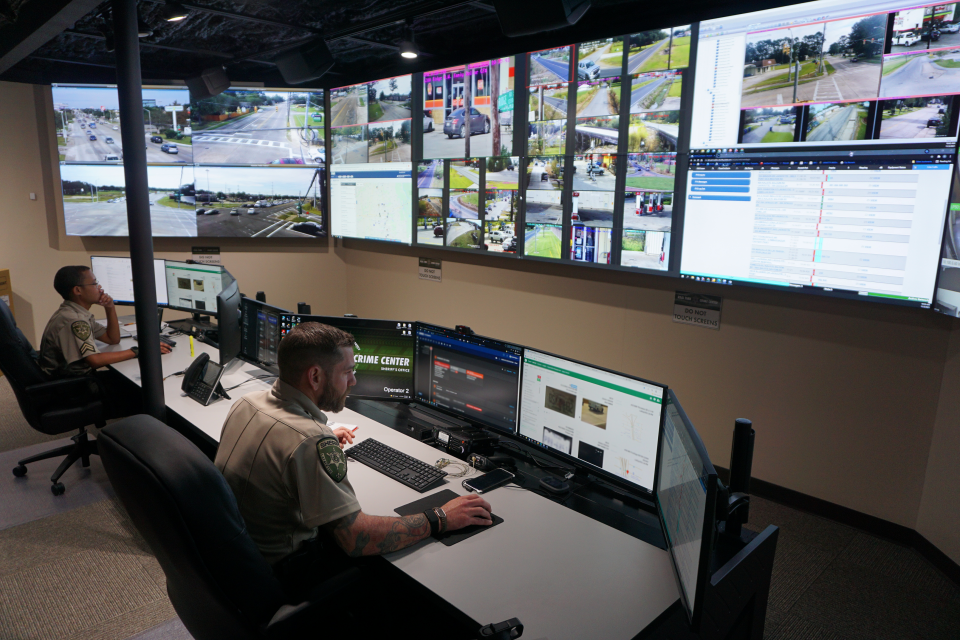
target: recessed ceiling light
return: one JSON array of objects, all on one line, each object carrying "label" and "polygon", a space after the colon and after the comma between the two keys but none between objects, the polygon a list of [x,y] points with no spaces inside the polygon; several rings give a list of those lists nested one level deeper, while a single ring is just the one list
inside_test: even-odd
[{"label": "recessed ceiling light", "polygon": [[188,10],[181,4],[177,2],[167,2],[164,6],[162,13],[164,20],[171,22],[177,22],[186,18],[188,14]]}]

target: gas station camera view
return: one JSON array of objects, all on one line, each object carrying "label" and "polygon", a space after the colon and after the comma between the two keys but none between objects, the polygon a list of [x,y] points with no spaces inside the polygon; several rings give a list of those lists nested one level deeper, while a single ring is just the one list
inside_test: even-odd
[{"label": "gas station camera view", "polygon": [[625,195],[623,215],[623,223],[624,229],[671,232],[672,228],[673,192],[647,191],[649,192],[630,192]]},{"label": "gas station camera view", "polygon": [[286,90],[250,90],[232,89],[215,96],[191,104],[190,122],[193,128],[194,155],[196,163],[207,164],[261,165],[285,165],[322,164],[326,162],[324,143],[324,100],[322,91],[294,92]]},{"label": "gas station camera view", "polygon": [[514,82],[514,57],[511,56],[423,73],[423,125],[422,146],[424,158],[486,157],[503,155],[513,148]]},{"label": "gas station camera view", "polygon": [[[66,234],[73,236],[128,236],[126,195],[124,169],[119,165],[98,165],[60,164],[60,170]],[[149,202],[153,237],[197,237],[195,209],[194,166],[148,166]]]},{"label": "gas station camera view", "polygon": [[[120,127],[118,94],[115,87],[94,87],[53,85],[52,92],[57,132],[59,160],[63,162],[98,163],[123,163],[123,154]],[[195,160],[191,137],[189,91],[184,88],[153,89],[144,87],[142,91],[145,136],[144,143],[148,163],[167,164],[193,164]]]},{"label": "gas station camera view", "polygon": [[248,237],[323,238],[328,234],[322,209],[324,169],[303,167],[211,167],[196,167],[197,190],[195,215],[197,235],[201,237]]}]

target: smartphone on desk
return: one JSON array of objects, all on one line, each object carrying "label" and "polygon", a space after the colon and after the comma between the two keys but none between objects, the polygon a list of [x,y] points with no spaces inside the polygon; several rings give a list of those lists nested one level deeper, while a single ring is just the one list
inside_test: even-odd
[{"label": "smartphone on desk", "polygon": [[515,475],[503,469],[497,469],[476,478],[467,479],[462,481],[462,486],[471,491],[481,494],[486,493],[515,479]]}]

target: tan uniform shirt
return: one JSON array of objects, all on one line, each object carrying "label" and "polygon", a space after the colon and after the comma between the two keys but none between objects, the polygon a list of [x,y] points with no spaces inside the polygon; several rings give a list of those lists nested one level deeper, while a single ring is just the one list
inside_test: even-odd
[{"label": "tan uniform shirt", "polygon": [[88,355],[100,353],[93,339],[103,336],[107,329],[98,323],[91,312],[75,302],[64,301],[49,321],[42,335],[40,350],[40,366],[45,373],[56,378],[85,375],[93,369],[83,360]]},{"label": "tan uniform shirt", "polygon": [[215,460],[235,495],[251,536],[267,560],[273,564],[297,550],[304,541],[315,537],[319,526],[360,510],[353,488],[346,476],[346,460],[331,429],[326,426],[326,416],[301,391],[278,379],[271,390],[248,394],[234,404],[225,422]]}]

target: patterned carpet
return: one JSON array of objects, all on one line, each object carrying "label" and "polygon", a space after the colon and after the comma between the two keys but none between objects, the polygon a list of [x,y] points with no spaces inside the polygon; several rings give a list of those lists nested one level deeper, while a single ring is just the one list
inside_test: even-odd
[{"label": "patterned carpet", "polygon": [[[94,457],[88,470],[75,465],[63,478],[67,493],[55,499],[49,491],[49,470],[40,463],[23,479],[14,479],[8,469],[0,467],[0,637],[21,640],[193,640],[179,621],[166,595],[164,574],[108,486],[98,458]],[[960,635],[960,589],[914,551],[837,523],[754,497],[748,527],[759,532],[770,523],[781,527],[764,635],[767,640],[956,640]],[[33,431],[22,418],[6,378],[0,378],[0,464],[11,467],[14,459],[57,445],[52,438]]]}]

